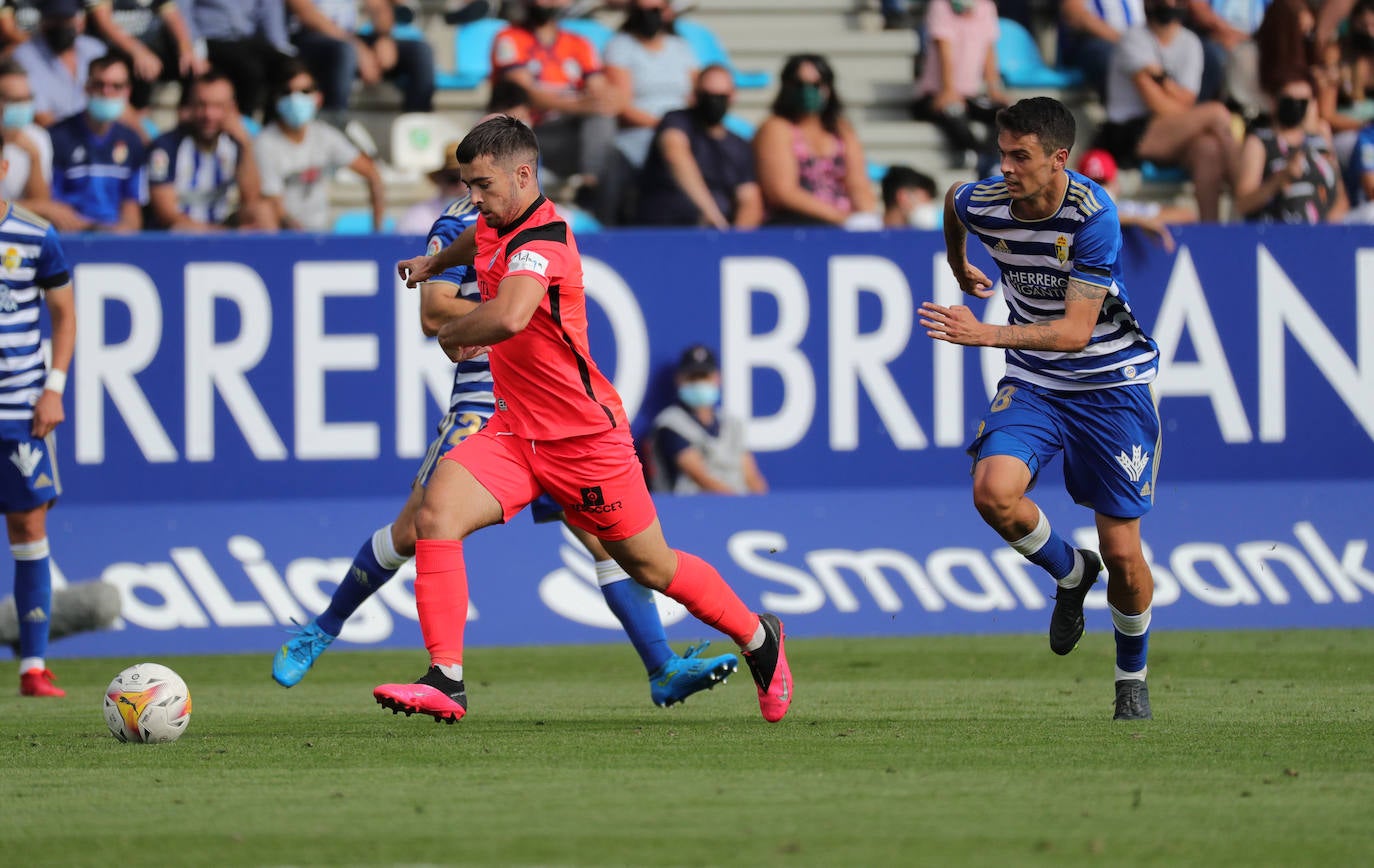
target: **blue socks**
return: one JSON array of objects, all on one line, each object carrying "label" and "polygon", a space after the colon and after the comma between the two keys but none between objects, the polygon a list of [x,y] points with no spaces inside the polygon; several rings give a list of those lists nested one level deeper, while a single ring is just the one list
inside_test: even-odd
[{"label": "blue socks", "polygon": [[1062,587],[1071,588],[1077,586],[1082,577],[1083,563],[1081,556],[1067,541],[1052,530],[1046,516],[1041,510],[1036,528],[1023,538],[1010,542],[1011,547],[1036,565],[1047,571]]},{"label": "blue socks", "polygon": [[410,559],[397,553],[392,542],[391,524],[375,531],[369,542],[365,542],[358,552],[347,574],[337,588],[326,611],[315,619],[320,629],[332,636],[338,636],[344,623],[363,603],[395,574]]},{"label": "blue socks", "polygon": [[49,541],[45,538],[29,543],[12,543],[11,548],[15,563],[15,601],[19,624],[19,651],[21,672],[34,668],[45,668],[44,661],[49,639],[52,599]]},{"label": "blue socks", "polygon": [[668,642],[653,596],[653,591],[630,578],[614,560],[596,561],[596,573],[602,593],[608,605],[621,624],[642,661],[647,673],[651,676],[676,655]]},{"label": "blue socks", "polygon": [[1112,605],[1110,610],[1114,626],[1114,633],[1116,648],[1116,667],[1115,680],[1121,680],[1131,678],[1144,680],[1146,676],[1149,630],[1152,613],[1150,606],[1138,614],[1124,614]]}]

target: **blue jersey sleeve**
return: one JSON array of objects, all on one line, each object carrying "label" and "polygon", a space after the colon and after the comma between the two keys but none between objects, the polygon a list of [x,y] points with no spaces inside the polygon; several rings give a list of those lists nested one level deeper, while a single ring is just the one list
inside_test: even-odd
[{"label": "blue jersey sleeve", "polygon": [[961,185],[956,191],[954,198],[954,209],[957,217],[961,224],[968,228],[967,212],[969,204],[969,199],[974,189],[977,185],[976,181]]},{"label": "blue jersey sleeve", "polygon": [[49,226],[46,231],[41,244],[40,254],[35,265],[34,283],[45,290],[60,287],[70,283],[70,269],[56,231],[53,227]]},{"label": "blue jersey sleeve", "polygon": [[[465,196],[449,205],[432,226],[428,236],[426,251],[430,256],[452,244],[466,229],[475,224],[479,212]],[[449,269],[437,276],[433,280],[461,285],[475,280],[475,272],[471,266],[461,266]]]},{"label": "blue jersey sleeve", "polygon": [[1110,290],[1116,274],[1122,246],[1122,235],[1116,207],[1109,200],[1093,214],[1074,238],[1073,251],[1073,264],[1068,278]]}]

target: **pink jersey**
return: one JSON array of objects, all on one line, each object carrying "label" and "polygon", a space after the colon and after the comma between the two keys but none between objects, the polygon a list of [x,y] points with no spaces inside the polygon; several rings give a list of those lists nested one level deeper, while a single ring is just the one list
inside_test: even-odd
[{"label": "pink jersey", "polygon": [[541,196],[518,220],[498,232],[480,216],[476,225],[476,270],[482,301],[494,299],[504,278],[516,274],[535,278],[547,291],[527,326],[518,335],[492,346],[489,358],[495,386],[496,414],[516,436],[531,440],[553,440],[590,434],[628,425],[619,395],[591,358],[588,345],[584,286],[580,257],[572,232],[547,199]]}]

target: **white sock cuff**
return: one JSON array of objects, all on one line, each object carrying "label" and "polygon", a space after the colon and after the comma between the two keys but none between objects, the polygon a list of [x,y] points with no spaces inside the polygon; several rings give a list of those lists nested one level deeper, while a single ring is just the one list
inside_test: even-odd
[{"label": "white sock cuff", "polygon": [[1117,681],[1128,680],[1136,680],[1143,681],[1147,680],[1147,674],[1148,666],[1142,669],[1138,672],[1126,672],[1119,667],[1115,667],[1114,679]]},{"label": "white sock cuff", "polygon": [[15,559],[21,561],[36,561],[49,557],[50,553],[49,540],[45,537],[36,541],[25,543],[11,543],[11,550]]},{"label": "white sock cuff", "polygon": [[1024,556],[1029,556],[1043,547],[1051,536],[1051,529],[1047,517],[1037,506],[1038,520],[1036,527],[1027,535],[1010,543],[1012,548]]},{"label": "white sock cuff", "polygon": [[628,573],[614,559],[596,560],[595,568],[598,585],[602,587],[630,579]]},{"label": "white sock cuff", "polygon": [[1109,605],[1112,621],[1116,630],[1127,636],[1139,636],[1146,633],[1150,625],[1152,617],[1152,607],[1148,606],[1140,614],[1124,614],[1114,606]]},{"label": "white sock cuff", "polygon": [[400,555],[395,548],[392,536],[392,525],[388,524],[374,532],[372,539],[372,549],[375,559],[382,568],[388,570],[397,570],[406,563],[409,559]]},{"label": "white sock cuff", "polygon": [[21,675],[33,669],[39,669],[41,670],[46,668],[44,657],[28,657],[22,658],[19,662],[19,671]]}]

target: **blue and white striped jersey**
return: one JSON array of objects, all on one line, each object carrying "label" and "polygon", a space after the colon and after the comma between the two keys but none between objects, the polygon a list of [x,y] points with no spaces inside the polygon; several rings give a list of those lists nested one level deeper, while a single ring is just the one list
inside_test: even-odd
[{"label": "blue and white striped jersey", "polygon": [[44,291],[66,286],[70,283],[69,268],[55,230],[46,220],[20,206],[8,205],[0,221],[0,420],[26,420],[32,418],[32,407],[42,393],[46,371],[40,322]]},{"label": "blue and white striped jersey", "polygon": [[[449,407],[451,413],[477,411],[489,416],[494,412],[495,406],[492,377],[488,358],[485,354],[457,364]],[[479,212],[465,196],[450,204],[430,229],[427,244],[427,254],[432,255],[450,244],[478,219]],[[470,265],[450,269],[431,279],[431,282],[443,282],[457,286],[459,297],[480,301],[475,269]]]},{"label": "blue and white striped jersey", "polygon": [[1145,19],[1143,5],[1143,0],[1091,0],[1089,6],[1096,16],[1110,25],[1119,32],[1144,23]]},{"label": "blue and white striped jersey", "polygon": [[1012,216],[1009,192],[1001,176],[963,185],[956,193],[955,208],[960,221],[981,241],[1001,269],[999,284],[1008,307],[1010,324],[1026,324],[1063,318],[1065,294],[1070,278],[1108,290],[1089,344],[1083,351],[1073,353],[1016,349],[1006,351],[1007,376],[1044,388],[1073,391],[1152,382],[1157,372],[1158,349],[1131,310],[1123,279],[1121,261],[1122,235],[1115,205],[1103,188],[1084,176],[1068,170],[1068,187],[1057,213],[1038,221],[1023,221]]},{"label": "blue and white striped jersey", "polygon": [[217,224],[223,223],[238,208],[237,172],[241,156],[239,144],[226,133],[221,133],[211,151],[202,151],[188,127],[182,126],[160,136],[152,143],[148,160],[148,178],[150,186],[173,184],[181,212],[197,222]]}]

